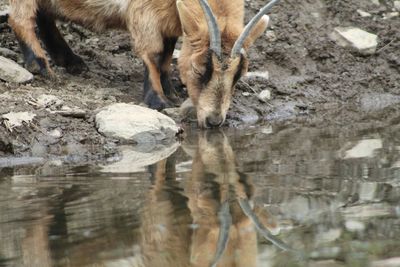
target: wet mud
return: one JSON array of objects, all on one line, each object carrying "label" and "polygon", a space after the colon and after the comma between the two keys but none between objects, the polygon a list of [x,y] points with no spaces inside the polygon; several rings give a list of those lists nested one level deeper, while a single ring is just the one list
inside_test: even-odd
[{"label": "wet mud", "polygon": [[[400,113],[398,106],[400,89],[400,17],[385,18],[386,14],[394,11],[394,1],[382,0],[377,4],[372,1],[349,1],[307,0],[302,2],[287,0],[275,7],[271,15],[271,26],[265,35],[261,37],[249,51],[250,64],[249,71],[268,71],[270,79],[242,79],[237,86],[233,103],[229,112],[226,127],[245,127],[262,122],[289,125],[306,125],[320,127],[332,124],[350,128],[356,122],[363,126],[373,125],[384,126],[396,121]],[[63,68],[53,67],[58,77],[58,81],[52,81],[36,75],[33,82],[23,85],[0,83],[0,115],[10,112],[29,111],[37,114],[33,121],[11,131],[0,121],[0,156],[59,157],[72,161],[96,161],[117,153],[118,141],[107,139],[97,132],[94,123],[94,115],[99,108],[118,102],[142,103],[143,69],[141,60],[131,51],[130,38],[127,33],[115,31],[103,33],[93,33],[77,25],[69,23],[60,23],[59,27],[72,49],[84,59],[89,68],[88,72],[78,75],[69,75]],[[378,35],[378,46],[375,54],[365,56],[353,49],[340,47],[328,37],[334,27],[353,26]],[[22,57],[14,35],[7,23],[0,23],[0,47],[8,49],[7,56],[22,64]],[[56,96],[68,110],[80,110],[81,114],[56,112],[58,107],[35,105],[35,101],[43,94]],[[251,17],[266,1],[246,1],[247,18]],[[182,102],[185,98],[185,90],[182,86],[174,62],[173,83],[183,93]],[[272,98],[265,103],[259,101],[256,94],[266,89],[271,91]],[[364,18],[356,13],[358,9],[368,12],[372,15]],[[8,1],[0,0],[0,6],[3,10]],[[59,136],[50,135],[55,129],[59,132]]]}]

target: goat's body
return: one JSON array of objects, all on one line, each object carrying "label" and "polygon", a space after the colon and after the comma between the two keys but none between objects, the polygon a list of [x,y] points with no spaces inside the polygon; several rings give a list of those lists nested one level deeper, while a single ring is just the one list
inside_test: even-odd
[{"label": "goat's body", "polygon": [[109,29],[118,29],[131,31],[135,25],[148,26],[156,26],[156,28],[143,28],[143,32],[159,31],[164,37],[177,37],[181,35],[181,28],[179,18],[176,7],[175,0],[158,0],[154,1],[148,0],[37,0],[38,7],[45,10],[49,14],[59,19],[71,21],[96,31],[103,31]]},{"label": "goat's body", "polygon": [[173,50],[177,39],[182,33],[181,26],[175,0],[26,0],[22,1],[16,0],[10,0],[11,11],[9,21],[20,42],[27,66],[38,64],[42,73],[52,75],[46,55],[35,33],[35,25],[39,27],[39,36],[45,45],[50,55],[56,64],[66,67],[69,72],[78,73],[87,67],[82,60],[74,54],[58,31],[54,21],[58,19],[76,23],[95,31],[103,31],[109,29],[118,29],[130,32],[134,49],[143,60],[146,66],[145,89],[144,95],[145,101],[151,108],[160,109],[165,107],[167,100],[166,95],[173,95],[173,90],[169,78],[170,66]]}]

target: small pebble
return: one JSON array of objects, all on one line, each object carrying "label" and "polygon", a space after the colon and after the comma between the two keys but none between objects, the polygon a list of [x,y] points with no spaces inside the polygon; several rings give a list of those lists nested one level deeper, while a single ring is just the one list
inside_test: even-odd
[{"label": "small pebble", "polygon": [[266,89],[262,91],[257,95],[259,96],[257,96],[260,101],[262,102],[266,102],[271,99],[271,92],[268,90]]},{"label": "small pebble", "polygon": [[391,19],[399,16],[400,13],[398,12],[392,12],[384,14],[383,19]]},{"label": "small pebble", "polygon": [[353,232],[357,232],[365,230],[365,224],[359,221],[354,220],[350,220],[345,222],[345,226],[347,230]]},{"label": "small pebble", "polygon": [[371,14],[362,10],[358,9],[357,12],[361,17],[370,17],[371,15]]},{"label": "small pebble", "polygon": [[62,137],[62,134],[60,130],[56,129],[53,130],[49,132],[48,131],[48,135],[54,138],[58,139]]}]

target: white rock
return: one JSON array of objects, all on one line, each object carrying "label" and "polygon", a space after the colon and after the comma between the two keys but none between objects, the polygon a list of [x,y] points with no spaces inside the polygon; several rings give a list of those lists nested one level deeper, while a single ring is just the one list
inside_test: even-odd
[{"label": "white rock", "polygon": [[362,10],[358,9],[357,8],[357,13],[362,17],[370,17],[371,15],[371,14]]},{"label": "white rock", "polygon": [[261,91],[257,96],[260,101],[262,102],[266,102],[271,99],[271,92],[269,90],[265,89],[266,90]]},{"label": "white rock", "polygon": [[272,126],[268,125],[269,126],[266,126],[262,128],[261,128],[260,132],[261,130],[261,133],[268,135],[273,133],[273,129]]},{"label": "white rock", "polygon": [[167,116],[154,110],[141,106],[122,103],[118,103],[106,107],[95,116],[96,126],[101,133],[108,137],[120,138],[127,140],[132,140],[138,143],[157,143],[161,141],[174,138],[179,129],[173,120]]},{"label": "white rock", "polygon": [[12,60],[0,56],[0,80],[3,80],[7,82],[20,83],[25,83],[30,81],[33,79],[33,75],[28,71],[20,66],[15,62]]},{"label": "white rock", "polygon": [[48,135],[54,138],[58,139],[62,137],[62,133],[59,129],[55,129],[53,130],[49,132],[48,131]]},{"label": "white rock", "polygon": [[373,157],[375,149],[381,149],[383,145],[381,139],[365,139],[360,141],[354,146],[354,147],[349,150],[346,151],[345,154],[344,158],[356,158]]},{"label": "white rock", "polygon": [[[157,145],[153,147],[147,151],[142,151],[136,147],[128,146],[124,146],[120,147],[121,160],[117,162],[102,166],[101,167],[101,172],[110,173],[128,173],[141,172],[146,171],[146,167],[150,165],[154,164],[161,160],[166,158],[176,151],[179,146],[179,142],[174,142],[169,146]],[[149,148],[146,146],[146,150]]]},{"label": "white rock", "polygon": [[248,92],[242,92],[242,95],[246,97],[250,96],[251,94]]},{"label": "white rock", "polygon": [[374,200],[377,193],[378,187],[378,183],[374,182],[364,182],[360,184],[359,189],[359,196],[360,200],[365,201],[372,201]]},{"label": "white rock", "polygon": [[365,224],[359,221],[353,220],[349,220],[345,222],[345,226],[348,231],[355,232],[359,232],[365,230]]},{"label": "white rock", "polygon": [[377,35],[367,32],[358,28],[350,27],[338,27],[334,29],[334,32],[329,36],[340,45],[345,47],[350,46],[356,48],[360,53],[367,54],[371,54],[375,53],[378,43],[378,39]]},{"label": "white rock", "polygon": [[395,257],[391,258],[382,260],[372,261],[370,266],[373,267],[400,267],[400,257]]},{"label": "white rock", "polygon": [[245,74],[245,79],[249,79],[249,80],[257,78],[260,78],[264,80],[268,80],[269,78],[269,72],[267,71],[256,71],[252,72],[247,72],[246,76]]},{"label": "white rock", "polygon": [[182,118],[181,117],[180,108],[176,107],[172,108],[167,108],[163,110],[162,109],[162,113],[173,119],[174,121],[179,123],[180,122]]},{"label": "white rock", "polygon": [[372,4],[379,6],[380,5],[380,1],[378,0],[371,0]]},{"label": "white rock", "polygon": [[336,229],[330,229],[326,231],[319,233],[316,236],[316,243],[319,244],[325,243],[332,242],[338,239],[339,239],[342,234],[342,230],[338,228]]},{"label": "white rock", "polygon": [[266,35],[266,39],[271,42],[273,42],[277,40],[277,37],[274,31],[272,30],[267,30],[265,34]]},{"label": "white rock", "polygon": [[400,11],[400,1],[394,1],[394,8],[399,11]]},{"label": "white rock", "polygon": [[10,127],[12,128],[16,127],[24,125],[22,124],[25,123],[30,123],[36,115],[34,113],[28,112],[12,112],[2,115],[2,118],[7,120]]},{"label": "white rock", "polygon": [[374,217],[378,217],[389,216],[394,213],[394,211],[392,207],[388,204],[382,203],[374,203],[372,204],[368,204],[364,205],[354,206],[342,208],[342,212],[345,218],[348,219],[365,219]]},{"label": "white rock", "polygon": [[384,13],[383,19],[389,19],[394,18],[399,16],[399,12],[390,12],[385,14]]}]

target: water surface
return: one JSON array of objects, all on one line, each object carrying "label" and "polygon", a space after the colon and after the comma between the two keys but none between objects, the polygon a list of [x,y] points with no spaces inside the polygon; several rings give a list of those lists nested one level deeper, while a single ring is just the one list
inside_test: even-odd
[{"label": "water surface", "polygon": [[190,133],[183,142],[162,150],[156,156],[133,147],[121,147],[120,155],[111,157],[104,164],[75,166],[55,160],[44,162],[27,160],[13,167],[0,166],[0,266],[142,266],[161,267],[175,266],[399,266],[400,247],[400,150],[399,125],[383,129],[349,127],[345,130],[338,127],[325,128],[269,126],[240,130]]}]

